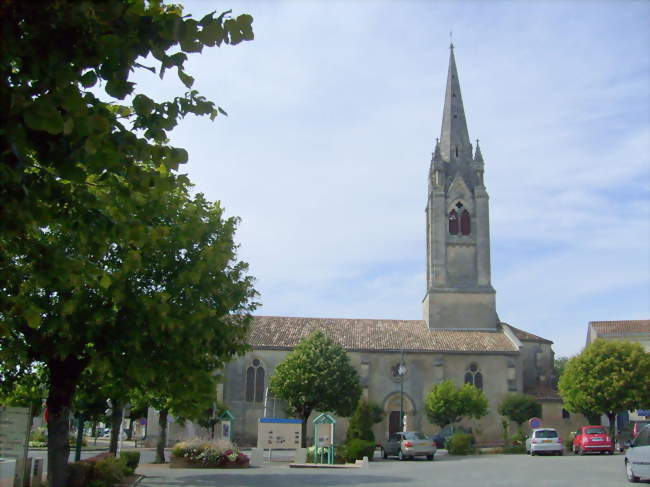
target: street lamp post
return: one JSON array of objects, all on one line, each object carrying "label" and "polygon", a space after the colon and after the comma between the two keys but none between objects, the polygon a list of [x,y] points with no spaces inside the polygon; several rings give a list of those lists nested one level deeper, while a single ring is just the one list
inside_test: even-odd
[{"label": "street lamp post", "polygon": [[404,362],[404,352],[402,349],[401,354],[401,359],[400,364],[397,371],[400,378],[400,426],[403,432],[405,427],[404,422],[403,394],[403,386],[404,378],[407,372],[407,368]]}]

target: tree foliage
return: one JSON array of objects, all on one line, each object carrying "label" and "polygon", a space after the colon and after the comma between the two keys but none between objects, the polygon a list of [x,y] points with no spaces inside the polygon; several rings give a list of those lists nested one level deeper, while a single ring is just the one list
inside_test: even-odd
[{"label": "tree foliage", "polygon": [[443,428],[448,425],[459,422],[465,417],[479,419],[487,414],[487,409],[488,403],[483,391],[470,384],[465,384],[458,388],[451,380],[446,380],[433,387],[425,399],[425,411],[430,422]]},{"label": "tree foliage", "polygon": [[567,410],[587,414],[599,413],[607,415],[610,421],[610,435],[615,436],[614,419],[618,412],[646,407],[650,404],[650,353],[646,352],[640,344],[620,341],[608,341],[600,339],[590,344],[581,353],[569,360],[559,382],[559,391]]},{"label": "tree foliage", "polygon": [[541,417],[542,413],[542,407],[535,397],[526,394],[516,393],[510,393],[504,397],[498,407],[499,414],[506,417],[517,424],[519,428],[526,421],[534,417]]},{"label": "tree foliage", "polygon": [[384,416],[383,410],[377,405],[362,399],[359,402],[349,422],[346,438],[346,444],[355,439],[368,440],[374,443],[375,436],[372,430],[373,425],[382,421]]},{"label": "tree foliage", "polygon": [[276,397],[286,401],[289,413],[303,420],[303,446],[306,446],[306,423],[311,413],[315,410],[323,412],[332,412],[340,416],[351,416],[361,396],[361,387],[357,372],[352,366],[345,350],[320,331],[316,331],[307,337],[301,340],[294,350],[287,355],[274,371],[270,384],[271,393]]},{"label": "tree foliage", "polygon": [[[233,233],[238,220],[224,217],[221,207],[192,194],[188,179],[174,171],[189,158],[185,150],[169,145],[167,134],[188,114],[213,117],[226,112],[191,89],[193,79],[184,70],[188,54],[200,52],[204,46],[235,44],[253,38],[250,15],[208,14],[198,20],[183,14],[181,7],[160,1],[118,0],[95,2],[68,0],[37,0],[26,2],[0,2],[2,45],[0,52],[0,314],[0,367],[10,371],[27,370],[35,361],[44,365],[48,388],[49,427],[48,477],[53,487],[65,485],[68,416],[76,386],[88,365],[108,371],[120,367],[142,384],[154,384],[159,376],[173,370],[180,383],[200,359],[213,369],[244,348],[243,340],[254,293],[245,264],[236,261]],[[143,68],[161,76],[173,69],[188,91],[170,100],[156,101],[137,89],[131,75]]]}]

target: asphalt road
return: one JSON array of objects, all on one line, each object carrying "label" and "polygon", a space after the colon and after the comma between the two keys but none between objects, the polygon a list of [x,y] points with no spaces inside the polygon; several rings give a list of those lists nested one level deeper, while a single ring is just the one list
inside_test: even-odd
[{"label": "asphalt road", "polygon": [[322,469],[290,469],[287,463],[279,462],[266,463],[263,467],[235,470],[171,469],[166,465],[141,465],[137,472],[147,476],[138,486],[143,487],[213,487],[301,487],[305,486],[420,487],[461,487],[465,486],[494,487],[521,487],[564,486],[613,487],[629,485],[626,480],[624,470],[624,456],[619,454],[613,456],[597,455],[580,457],[571,455],[561,457],[516,455],[486,455],[463,457],[437,456],[434,462],[419,459],[402,462],[395,460],[378,460],[370,464],[369,468],[328,470]]}]

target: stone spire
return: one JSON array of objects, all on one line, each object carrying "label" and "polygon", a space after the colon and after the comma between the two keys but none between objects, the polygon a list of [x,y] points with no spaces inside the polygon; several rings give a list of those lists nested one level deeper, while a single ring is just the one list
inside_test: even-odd
[{"label": "stone spire", "polygon": [[443,113],[443,117],[440,141],[440,148],[442,157],[446,162],[467,160],[471,161],[472,157],[472,153],[460,88],[454,53],[454,46],[450,43],[450,53],[448,73]]},{"label": "stone spire", "polygon": [[479,163],[483,163],[484,162],[483,158],[479,144],[479,140],[477,138],[476,143],[476,149],[474,157],[474,161]]}]

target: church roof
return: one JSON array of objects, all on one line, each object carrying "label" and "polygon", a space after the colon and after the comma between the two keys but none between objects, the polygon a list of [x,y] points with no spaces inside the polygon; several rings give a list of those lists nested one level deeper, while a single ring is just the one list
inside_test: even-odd
[{"label": "church roof", "polygon": [[532,341],[545,343],[552,344],[552,341],[538,336],[515,327],[509,324],[503,323],[508,325],[513,331],[515,335],[519,340],[528,341]]},{"label": "church roof", "polygon": [[294,348],[300,340],[316,330],[322,331],[348,351],[386,351],[435,352],[479,353],[518,353],[518,348],[500,328],[496,331],[489,331],[430,329],[423,320],[346,319],[266,316],[255,316],[251,325],[247,341],[253,348],[286,350]]},{"label": "church roof", "polygon": [[621,321],[593,321],[589,322],[589,325],[594,331],[597,336],[622,336],[629,335],[650,333],[650,320],[625,320]]}]

